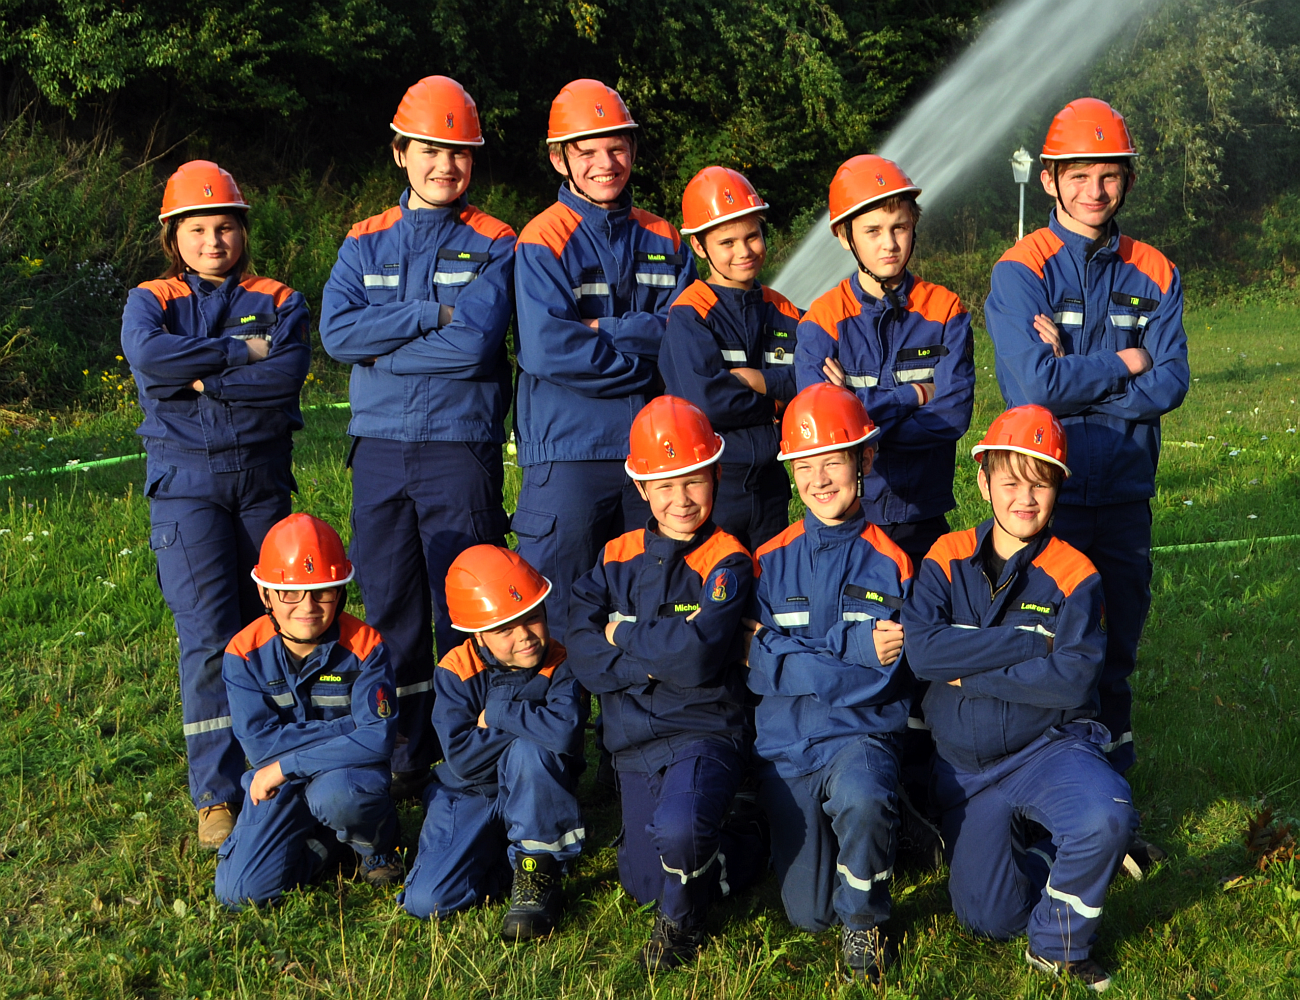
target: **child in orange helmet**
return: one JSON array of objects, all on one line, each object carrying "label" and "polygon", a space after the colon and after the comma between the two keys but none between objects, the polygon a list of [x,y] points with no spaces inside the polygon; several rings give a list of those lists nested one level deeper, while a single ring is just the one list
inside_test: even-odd
[{"label": "child in orange helmet", "polygon": [[585,834],[575,793],[575,764],[582,740],[581,692],[572,674],[565,647],[550,638],[544,602],[553,585],[512,550],[480,544],[461,552],[447,573],[446,592],[453,627],[471,636],[442,659],[435,674],[434,726],[446,755],[423,794],[426,811],[418,852],[401,900],[408,913],[421,918],[441,918],[509,892],[512,901],[500,931],[504,940],[519,941],[549,934],[559,922],[561,875],[580,853]]},{"label": "child in orange helmet", "polygon": [[234,734],[253,768],[242,775],[247,802],[219,855],[215,891],[228,908],[275,903],[284,893],[311,881],[335,854],[330,845],[344,843],[357,854],[364,880],[377,887],[399,883],[403,865],[394,850],[398,834],[397,814],[390,793],[390,759],[396,736],[396,703],[392,668],[380,633],[341,609],[354,572],[338,535],[329,524],[305,513],[294,513],[269,530],[252,574],[264,604],[265,616],[242,630],[227,646],[223,668]]}]

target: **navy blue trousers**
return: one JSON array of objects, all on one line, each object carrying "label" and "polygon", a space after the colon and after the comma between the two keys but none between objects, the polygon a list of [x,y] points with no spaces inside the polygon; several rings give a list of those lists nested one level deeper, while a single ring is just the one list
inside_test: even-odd
[{"label": "navy blue trousers", "polygon": [[[1127,782],[1109,764],[1098,744],[1108,736],[1102,726],[1089,722],[1075,722],[1050,733],[982,772],[963,772],[939,757],[935,763],[933,795],[942,812],[942,830],[950,865],[949,890],[955,913],[962,925],[979,934],[1004,941],[1028,930],[1029,946],[1036,955],[1056,961],[1078,961],[1088,956],[1102,912],[1104,897],[1139,821]],[[1052,834],[1048,851],[1020,842],[1025,820],[1036,822]]]},{"label": "navy blue trousers", "polygon": [[573,792],[574,779],[566,759],[521,737],[512,742],[497,760],[498,785],[470,790],[453,789],[436,780],[427,785],[423,795],[426,813],[420,836],[418,856],[409,873],[401,901],[408,913],[419,918],[443,917],[481,903],[489,897],[499,898],[509,893],[511,873],[520,855],[549,854],[565,865],[580,854],[585,835],[580,808]]},{"label": "navy blue trousers", "polygon": [[759,768],[759,798],[770,825],[772,858],[787,916],[793,925],[820,932],[838,922],[852,928],[871,928],[887,920],[892,909],[888,883],[892,876],[899,816],[897,799],[898,757],[893,741],[865,735],[852,740],[821,768],[799,777],[780,776],[773,763],[765,762]]},{"label": "navy blue trousers", "polygon": [[751,885],[761,873],[765,862],[761,835],[755,830],[728,827],[726,820],[744,772],[748,756],[721,740],[702,739],[678,754],[673,763],[656,773],[619,770],[623,828],[618,851],[620,882],[627,893],[642,906],[657,901],[660,913],[689,930],[701,926],[710,902]]},{"label": "navy blue trousers", "polygon": [[[274,903],[286,892],[312,881],[334,854],[330,841],[350,846],[361,857],[388,852],[396,845],[398,830],[397,812],[389,794],[389,767],[378,765],[326,771],[310,780],[285,782],[274,797],[255,805],[248,802],[240,812],[234,830],[219,850],[215,886],[216,897],[229,908]],[[246,792],[255,773],[252,769],[244,774],[243,785]]]},{"label": "navy blue trousers", "polygon": [[381,633],[394,665],[399,737],[392,759],[393,772],[422,770],[442,755],[431,723],[433,674],[437,661],[433,638],[440,653],[449,652],[465,638],[452,629],[446,608],[445,577],[452,562],[464,549],[479,543],[503,545],[508,522],[502,506],[503,470],[499,444],[448,442],[404,442],[373,438],[356,439],[350,461],[353,490],[351,555],[366,610],[366,622]]},{"label": "navy blue trousers", "polygon": [[225,647],[236,633],[265,612],[250,574],[268,529],[291,512],[291,492],[296,490],[287,454],[283,459],[237,472],[212,473],[168,466],[150,459],[146,472],[146,494],[150,499],[150,544],[156,556],[159,586],[173,616],[179,641],[180,694],[192,800],[200,808],[226,801],[237,806],[242,799],[240,779],[245,767],[244,754],[233,735],[230,710],[221,671]]},{"label": "navy blue trousers", "polygon": [[1114,768],[1122,774],[1137,761],[1132,730],[1132,694],[1128,679],[1135,669],[1139,643],[1151,602],[1151,514],[1149,501],[1091,507],[1071,504],[1056,504],[1053,522],[1053,533],[1084,553],[1098,570],[1102,583],[1107,621],[1106,659],[1098,686],[1100,706],[1098,720],[1110,730],[1111,739],[1103,748]]},{"label": "navy blue trousers", "polygon": [[735,465],[722,462],[721,477],[712,515],[713,521],[735,537],[752,553],[761,545],[785,529],[789,524],[790,483],[783,465],[777,461],[755,468],[745,465]]},{"label": "navy blue trousers", "polygon": [[546,600],[548,625],[552,638],[563,643],[567,626],[572,584],[595,565],[603,544],[627,531],[646,526],[650,510],[625,472],[622,460],[545,463],[523,467],[521,494],[510,526],[518,537],[518,553],[554,585]]}]

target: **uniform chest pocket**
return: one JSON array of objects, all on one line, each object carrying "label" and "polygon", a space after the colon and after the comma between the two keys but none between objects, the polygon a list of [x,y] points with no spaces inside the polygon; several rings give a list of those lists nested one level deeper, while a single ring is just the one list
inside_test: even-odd
[{"label": "uniform chest pocket", "polygon": [[361,276],[367,299],[370,304],[382,304],[394,301],[398,298],[401,284],[401,266],[400,262],[373,265]]},{"label": "uniform chest pocket", "polygon": [[844,588],[841,600],[841,619],[847,621],[857,621],[889,619],[903,608],[903,601],[901,597],[873,588],[848,583]]},{"label": "uniform chest pocket", "polygon": [[1051,636],[1055,635],[1057,626],[1056,622],[1059,610],[1055,603],[1022,598],[1012,601],[1003,617],[1003,623],[1019,629]]},{"label": "uniform chest pocket", "polygon": [[309,698],[311,707],[320,718],[328,720],[351,714],[351,681],[342,675],[336,674],[321,674],[310,687]]},{"label": "uniform chest pocket", "polygon": [[939,344],[912,348],[906,348],[898,351],[895,357],[894,377],[897,384],[934,381],[935,366],[938,359],[948,355],[949,351],[945,345]]},{"label": "uniform chest pocket", "polygon": [[746,367],[749,363],[744,343],[734,342],[736,343],[725,343],[720,346],[719,351],[724,367]]},{"label": "uniform chest pocket", "polygon": [[636,251],[635,256],[635,279],[639,288],[664,289],[674,289],[684,262],[680,253],[659,253]]},{"label": "uniform chest pocket", "polygon": [[607,308],[611,293],[611,289],[602,267],[581,270],[578,284],[572,290],[581,315],[585,318],[600,318],[609,314]]},{"label": "uniform chest pocket", "polygon": [[1108,320],[1119,340],[1127,346],[1134,346],[1140,339],[1148,323],[1150,314],[1159,306],[1158,301],[1140,296],[1131,295],[1114,291],[1111,295]]},{"label": "uniform chest pocket", "polygon": [[657,618],[678,617],[689,617],[701,610],[698,602],[679,601],[665,603],[660,606],[657,613]]},{"label": "uniform chest pocket", "polygon": [[223,324],[221,331],[222,335],[246,341],[253,339],[271,339],[271,332],[276,320],[274,313],[244,312],[236,315],[229,316]]},{"label": "uniform chest pocket", "polygon": [[488,253],[448,248],[444,247],[436,253],[436,265],[432,275],[434,297],[441,303],[453,304],[460,290],[475,280],[490,258]]},{"label": "uniform chest pocket", "polygon": [[789,332],[767,328],[764,332],[763,341],[764,351],[763,358],[765,365],[771,366],[793,365],[794,359],[795,337]]},{"label": "uniform chest pocket", "polygon": [[787,595],[783,601],[773,603],[773,621],[780,628],[791,631],[801,629],[807,629],[810,624],[810,602],[808,597],[804,595]]}]

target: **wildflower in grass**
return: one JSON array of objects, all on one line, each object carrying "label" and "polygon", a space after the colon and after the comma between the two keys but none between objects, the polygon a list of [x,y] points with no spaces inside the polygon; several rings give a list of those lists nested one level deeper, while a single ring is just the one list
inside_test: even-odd
[{"label": "wildflower in grass", "polygon": [[1193,506],[1194,501],[1190,500],[1186,500],[1182,502],[1186,506]]},{"label": "wildflower in grass", "polygon": [[120,551],[119,555],[123,557],[128,556],[132,553],[132,549],[128,548],[124,548]]},{"label": "wildflower in grass", "polygon": [[1229,453],[1229,457],[1236,457],[1241,453],[1241,449],[1232,449]]},{"label": "wildflower in grass", "polygon": [[1259,515],[1253,514],[1249,514],[1248,516],[1247,514],[1247,519],[1257,519]]},{"label": "wildflower in grass", "polygon": [[51,533],[47,530],[43,530],[39,533],[44,537],[48,537]]},{"label": "wildflower in grass", "polygon": [[1260,441],[1267,441],[1268,439],[1269,438],[1265,435],[1260,437]]},{"label": "wildflower in grass", "polygon": [[29,543],[34,542],[34,535],[28,534],[22,539],[24,543]]},{"label": "wildflower in grass", "polygon": [[85,636],[86,633],[83,631],[76,631],[75,633],[74,631],[74,636],[81,637]]}]

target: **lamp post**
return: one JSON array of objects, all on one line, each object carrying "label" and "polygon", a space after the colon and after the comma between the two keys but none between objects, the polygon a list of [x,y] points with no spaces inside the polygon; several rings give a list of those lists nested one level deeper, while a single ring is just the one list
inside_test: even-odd
[{"label": "lamp post", "polygon": [[1025,187],[1029,178],[1029,174],[1033,161],[1031,155],[1022,145],[1012,155],[1010,162],[1012,166],[1014,180],[1019,186],[1019,212],[1018,241],[1024,238],[1024,221]]}]

